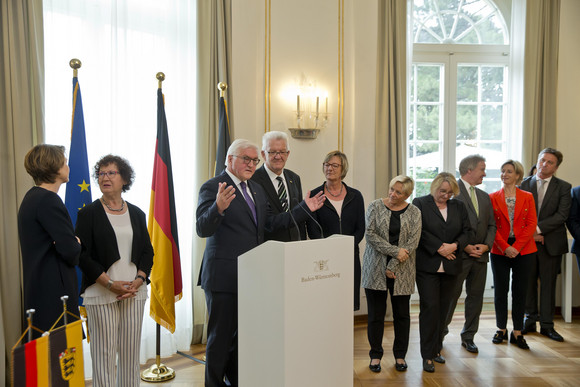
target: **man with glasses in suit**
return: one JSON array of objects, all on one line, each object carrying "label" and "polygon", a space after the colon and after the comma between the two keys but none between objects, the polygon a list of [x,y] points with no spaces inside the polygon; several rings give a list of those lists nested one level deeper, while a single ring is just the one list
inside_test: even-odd
[{"label": "man with glasses in suit", "polygon": [[[278,131],[271,131],[264,134],[262,138],[262,148],[261,153],[264,163],[253,175],[252,180],[256,182],[262,186],[270,202],[272,212],[275,214],[286,212],[298,205],[302,200],[302,194],[301,181],[299,175],[285,167],[287,161],[290,154],[290,150],[287,133]],[[265,240],[274,240],[284,242],[302,240],[306,240],[306,226],[305,222],[301,222],[296,225],[292,225],[289,229],[282,229],[272,232],[265,231]]]},{"label": "man with glasses in suit", "polygon": [[[228,150],[226,158],[226,169],[219,175],[209,180],[200,188],[196,219],[196,230],[199,237],[207,239],[201,268],[200,283],[205,292],[207,309],[209,314],[206,353],[205,386],[219,386],[238,386],[237,309],[237,273],[238,257],[264,242],[264,232],[287,228],[293,223],[289,212],[273,215],[269,210],[268,198],[260,185],[250,181],[259,162],[257,146],[247,140],[239,139],[233,142]],[[303,208],[292,211],[295,220],[304,222],[308,217],[307,212],[319,209],[326,198],[321,194],[310,197],[309,193],[301,204]]]}]

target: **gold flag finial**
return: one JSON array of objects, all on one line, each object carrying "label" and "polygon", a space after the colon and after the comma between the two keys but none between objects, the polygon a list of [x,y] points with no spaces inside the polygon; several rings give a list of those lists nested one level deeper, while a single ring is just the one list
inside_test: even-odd
[{"label": "gold flag finial", "polygon": [[70,68],[71,67],[73,70],[73,77],[77,77],[78,75],[78,70],[82,65],[81,61],[78,59],[74,58],[69,61]]},{"label": "gold flag finial", "polygon": [[228,87],[228,85],[226,83],[220,82],[217,85],[217,89],[220,90],[220,98],[223,97],[224,97],[225,91]]},{"label": "gold flag finial", "polygon": [[165,74],[163,72],[159,72],[156,74],[156,78],[158,81],[158,88],[162,88],[162,83],[165,79]]}]

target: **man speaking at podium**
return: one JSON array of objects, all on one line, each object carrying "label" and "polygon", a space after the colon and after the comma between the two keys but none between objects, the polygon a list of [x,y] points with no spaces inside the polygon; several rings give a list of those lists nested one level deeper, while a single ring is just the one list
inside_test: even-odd
[{"label": "man speaking at podium", "polygon": [[304,201],[291,211],[273,215],[268,199],[262,187],[250,180],[259,162],[257,146],[247,140],[237,139],[230,145],[226,157],[226,170],[203,184],[200,190],[196,218],[196,228],[198,236],[207,239],[200,275],[201,285],[205,292],[207,309],[209,314],[206,356],[205,385],[213,387],[220,386],[227,386],[226,381],[232,386],[238,386],[237,311],[237,257],[264,242],[264,232],[288,228],[293,224],[292,215],[297,222],[305,222],[309,212],[315,211],[321,207],[325,199],[324,195],[319,194],[311,198],[309,191]]}]

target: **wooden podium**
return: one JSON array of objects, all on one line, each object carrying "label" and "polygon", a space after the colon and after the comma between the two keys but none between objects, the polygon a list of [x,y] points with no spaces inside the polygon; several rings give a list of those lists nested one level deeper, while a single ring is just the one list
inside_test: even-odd
[{"label": "wooden podium", "polygon": [[240,387],[343,386],[352,386],[353,378],[353,271],[354,241],[352,236],[338,235],[323,239],[284,243],[269,241],[240,256],[238,262],[238,313],[239,383]]}]

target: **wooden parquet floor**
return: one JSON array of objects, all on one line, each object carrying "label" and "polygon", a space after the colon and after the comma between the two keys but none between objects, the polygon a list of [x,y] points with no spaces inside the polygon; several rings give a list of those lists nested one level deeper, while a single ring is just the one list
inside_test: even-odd
[{"label": "wooden parquet floor", "polygon": [[[558,318],[555,322],[555,328],[566,340],[562,343],[555,342],[537,333],[525,335],[530,348],[528,352],[506,342],[496,346],[490,341],[496,331],[494,310],[483,311],[479,331],[474,340],[479,348],[479,354],[471,354],[461,347],[460,333],[463,323],[463,313],[458,311],[450,327],[450,333],[445,340],[443,354],[446,358],[446,364],[435,364],[436,370],[431,374],[423,371],[419,348],[419,336],[418,313],[412,313],[411,317],[412,321],[408,354],[406,359],[409,367],[406,372],[397,372],[394,367],[394,362],[391,349],[394,335],[392,323],[386,321],[384,341],[385,355],[382,361],[382,370],[379,374],[371,372],[368,367],[369,361],[368,355],[369,347],[366,335],[366,319],[356,320],[354,328],[354,348],[353,387],[390,386],[523,386],[529,387],[542,386],[580,386],[580,319],[577,315],[571,325]],[[160,386],[181,387],[204,386],[204,366],[179,355],[161,360],[176,371],[176,378],[168,382],[155,384]],[[205,346],[196,345],[191,348],[190,354],[199,358],[203,357]],[[142,382],[140,386],[150,386],[153,384]],[[508,322],[508,328],[511,333],[511,322]],[[154,362],[150,361],[143,370]],[[258,387],[276,387],[274,386],[254,386]]]}]

